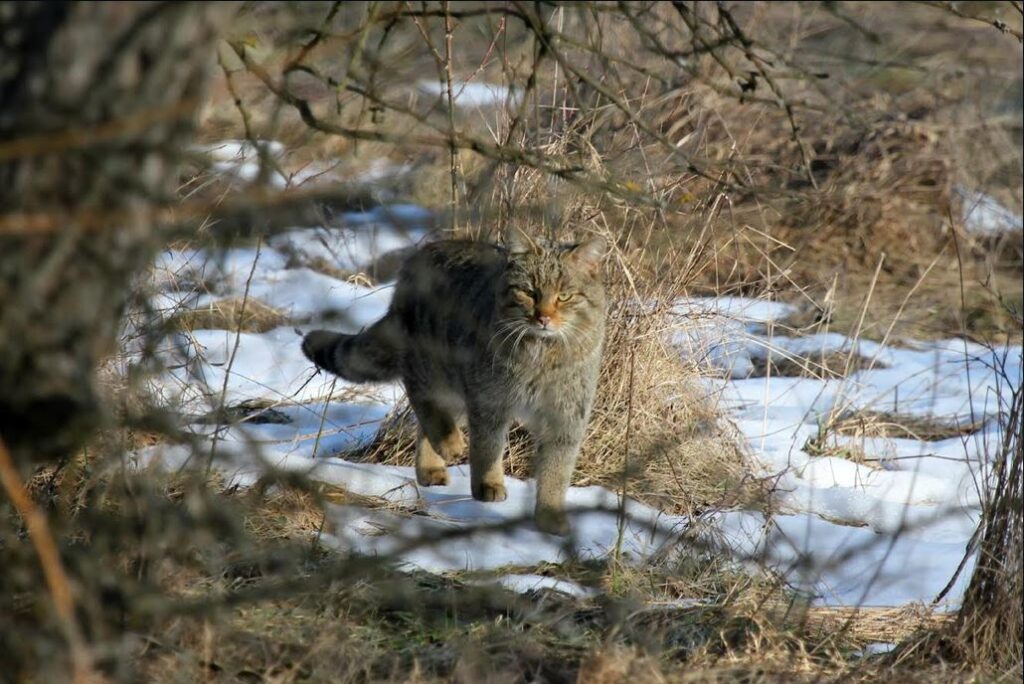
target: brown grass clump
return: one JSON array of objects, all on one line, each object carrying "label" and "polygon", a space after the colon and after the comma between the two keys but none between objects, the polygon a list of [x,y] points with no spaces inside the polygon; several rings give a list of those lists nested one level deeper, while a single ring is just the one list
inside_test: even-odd
[{"label": "brown grass clump", "polygon": [[886,367],[881,363],[856,354],[841,352],[830,352],[807,356],[785,355],[774,353],[768,358],[751,360],[754,370],[751,377],[762,377],[769,374],[774,377],[812,377],[821,379],[832,378],[841,378],[861,370]]},{"label": "brown grass clump", "polygon": [[240,298],[226,298],[213,301],[206,305],[193,308],[182,309],[175,315],[173,324],[183,330],[218,329],[257,333],[269,331],[286,323],[288,319],[283,313],[255,298],[251,297],[244,301]]},{"label": "brown grass clump", "polygon": [[578,681],[596,684],[616,684],[625,680],[638,684],[659,683],[665,681],[665,672],[656,659],[633,648],[618,647],[600,650],[587,655],[581,664],[578,675]]},{"label": "brown grass clump", "polygon": [[876,642],[896,643],[921,630],[937,630],[945,628],[954,621],[955,616],[949,613],[938,613],[921,604],[909,604],[899,608],[859,607],[809,607],[801,617],[808,632],[835,633],[843,632],[857,642],[865,644]]},{"label": "brown grass clump", "polygon": [[858,445],[832,445],[820,439],[808,440],[803,449],[811,455],[818,456],[842,458],[872,469],[882,469],[881,461],[885,460],[874,455],[869,455]]},{"label": "brown grass clump", "polygon": [[621,299],[610,310],[604,360],[593,416],[577,469],[578,484],[600,484],[613,488],[625,487],[628,494],[665,510],[692,513],[736,494],[744,472],[742,450],[696,382],[693,369],[684,364],[679,353],[664,340],[668,328],[664,317],[657,312],[641,312],[632,300]]},{"label": "brown grass clump", "polygon": [[[800,137],[815,151],[812,166],[816,187],[798,173],[786,186],[731,199],[727,211],[711,198],[695,201],[692,187],[676,194],[679,211],[666,216],[673,230],[634,234],[634,241],[646,247],[646,272],[663,278],[678,269],[674,254],[699,251],[702,257],[692,272],[690,287],[700,293],[754,295],[770,290],[808,310],[807,322],[840,332],[852,332],[860,320],[867,292],[873,292],[860,336],[880,340],[895,318],[897,334],[929,339],[966,332],[1011,338],[1018,325],[1011,308],[1021,306],[1021,260],[1011,249],[964,232],[961,219],[962,201],[954,190],[966,174],[954,165],[961,153],[934,123],[880,119],[876,111],[871,122],[852,128],[836,114],[805,115]],[[799,168],[801,163],[784,130],[784,121],[763,121],[744,138],[752,158],[770,159],[786,168]],[[740,131],[757,114],[756,107],[740,105],[716,111]],[[772,183],[770,169],[751,162],[737,162],[755,183]],[[714,147],[726,142],[708,131],[704,142]]]},{"label": "brown grass clump", "polygon": [[895,415],[882,412],[864,410],[842,415],[831,426],[838,434],[862,437],[884,437],[913,439],[925,441],[937,441],[952,438],[964,437],[975,432],[983,427],[983,421],[965,424],[957,424],[921,416]]}]

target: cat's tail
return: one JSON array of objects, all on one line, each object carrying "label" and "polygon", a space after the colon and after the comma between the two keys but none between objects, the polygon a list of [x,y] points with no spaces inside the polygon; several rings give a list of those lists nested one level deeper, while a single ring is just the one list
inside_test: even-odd
[{"label": "cat's tail", "polygon": [[302,350],[305,356],[319,367],[352,382],[380,382],[400,379],[400,340],[394,327],[387,318],[358,334],[348,334],[319,330],[313,331],[305,335],[302,342]]}]

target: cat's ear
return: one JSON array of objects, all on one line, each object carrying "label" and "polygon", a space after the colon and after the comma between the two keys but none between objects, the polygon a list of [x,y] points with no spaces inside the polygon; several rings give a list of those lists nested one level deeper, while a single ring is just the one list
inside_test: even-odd
[{"label": "cat's ear", "polygon": [[508,230],[505,239],[505,245],[511,255],[532,253],[537,254],[541,253],[541,249],[537,241],[518,228],[514,227]]},{"label": "cat's ear", "polygon": [[569,249],[565,258],[569,262],[580,267],[592,275],[596,274],[608,249],[607,241],[600,237],[595,237],[580,243]]}]

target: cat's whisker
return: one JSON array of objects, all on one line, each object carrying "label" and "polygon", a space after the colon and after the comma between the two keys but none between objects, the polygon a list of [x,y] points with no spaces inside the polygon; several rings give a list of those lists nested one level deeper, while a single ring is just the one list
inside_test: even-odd
[{"label": "cat's whisker", "polygon": [[502,346],[500,341],[495,345],[495,340],[501,335],[507,334],[507,328],[500,327],[496,327],[494,332],[488,340],[488,345],[493,348]]},{"label": "cat's whisker", "polygon": [[502,336],[496,346],[499,348],[503,346],[511,337],[517,333],[522,326],[515,320],[507,322],[495,332],[489,343],[493,343],[494,339],[500,335]]},{"label": "cat's whisker", "polygon": [[559,340],[567,352],[571,350],[576,339],[575,334],[572,328],[568,326],[564,326],[560,332]]},{"label": "cat's whisker", "polygon": [[578,346],[580,341],[584,338],[584,333],[574,322],[565,322],[560,331],[559,338],[568,351],[574,346]]},{"label": "cat's whisker", "polygon": [[515,355],[518,350],[519,346],[525,338],[529,331],[529,327],[523,326],[520,331],[518,336],[515,340],[512,347],[512,354]]},{"label": "cat's whisker", "polygon": [[494,332],[488,342],[489,344],[494,342],[495,338],[515,328],[514,321],[510,319],[504,319],[497,322],[494,327]]}]

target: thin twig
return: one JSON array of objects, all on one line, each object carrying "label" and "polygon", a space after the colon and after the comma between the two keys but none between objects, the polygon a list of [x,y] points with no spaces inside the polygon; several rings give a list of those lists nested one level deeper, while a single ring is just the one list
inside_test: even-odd
[{"label": "thin twig", "polygon": [[[919,2],[928,6],[943,10],[957,17],[978,22],[983,23],[997,29],[1001,32],[1015,37],[1020,43],[1024,43],[1024,34],[1019,30],[1012,28],[1001,20],[985,16],[968,14],[960,10],[955,2],[942,2],[923,0],[916,0]],[[1011,3],[1019,12],[1020,8],[1014,3]]]},{"label": "thin twig", "polygon": [[456,235],[457,223],[456,211],[457,207],[458,185],[458,149],[455,144],[455,112],[453,90],[452,58],[453,52],[453,32],[450,13],[449,2],[445,0],[443,4],[445,33],[445,53],[444,62],[448,112],[449,134],[450,188],[449,229],[452,236]]},{"label": "thin twig", "polygon": [[254,258],[245,285],[239,313],[239,317],[233,347],[225,368],[217,416],[218,424],[213,434],[211,447],[206,466],[207,475],[209,475],[215,458],[220,432],[220,421],[224,416],[225,405],[227,400],[227,392],[233,366],[240,343],[245,313],[252,281],[261,252],[262,244],[262,235],[257,240]]},{"label": "thin twig", "polygon": [[614,556],[617,560],[621,558],[621,553],[624,539],[626,524],[626,511],[627,493],[630,463],[630,446],[632,435],[633,399],[634,393],[635,347],[631,345],[629,357],[628,393],[627,402],[627,419],[624,440],[624,459],[618,515],[618,525],[615,552]]}]

